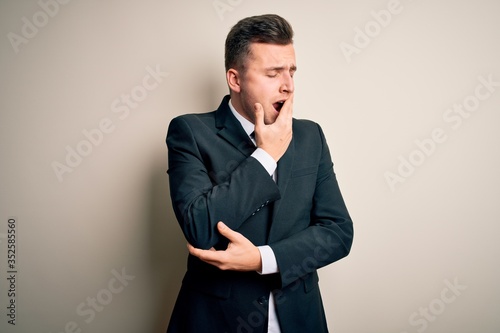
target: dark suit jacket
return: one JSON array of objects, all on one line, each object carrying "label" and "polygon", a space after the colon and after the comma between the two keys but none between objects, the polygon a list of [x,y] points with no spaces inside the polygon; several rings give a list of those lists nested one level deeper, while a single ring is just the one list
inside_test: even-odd
[{"label": "dark suit jacket", "polygon": [[328,332],[318,284],[317,269],[342,258],[348,254],[352,245],[353,226],[339,189],[325,137],[319,125],[307,120],[293,120],[293,138],[286,152],[278,163],[276,184],[257,160],[250,156],[255,147],[229,108],[227,95],[217,110],[209,113],[184,115],[171,120],[167,136],[170,190],[174,211],[187,241],[196,247],[225,249],[228,241],[217,232],[216,224],[220,221],[247,237],[257,246],[267,244],[274,250],[280,273],[263,276],[255,272],[222,271],[190,255],[188,259],[188,268],[169,325],[168,332],[218,333],[229,332],[266,332],[269,292],[274,293],[280,325],[283,333],[302,332]]}]

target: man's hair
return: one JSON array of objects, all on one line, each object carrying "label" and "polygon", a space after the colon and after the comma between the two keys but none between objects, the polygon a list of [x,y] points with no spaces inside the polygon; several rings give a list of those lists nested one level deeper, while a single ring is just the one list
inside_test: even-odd
[{"label": "man's hair", "polygon": [[251,43],[262,43],[283,45],[293,44],[293,30],[290,24],[283,18],[274,14],[269,14],[265,15],[255,16],[244,18],[234,25],[228,34],[225,44],[225,67],[226,71],[232,68],[239,70],[244,70],[244,63],[247,57],[250,53],[250,47]]}]

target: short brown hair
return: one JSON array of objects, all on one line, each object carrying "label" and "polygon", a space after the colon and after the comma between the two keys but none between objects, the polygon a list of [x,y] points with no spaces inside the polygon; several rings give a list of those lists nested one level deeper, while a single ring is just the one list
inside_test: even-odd
[{"label": "short brown hair", "polygon": [[293,30],[290,24],[283,18],[274,14],[267,14],[265,15],[248,17],[241,20],[234,25],[228,34],[225,44],[225,67],[226,71],[233,67],[239,70],[244,70],[244,62],[250,51],[250,43],[264,43],[282,45],[293,44]]}]

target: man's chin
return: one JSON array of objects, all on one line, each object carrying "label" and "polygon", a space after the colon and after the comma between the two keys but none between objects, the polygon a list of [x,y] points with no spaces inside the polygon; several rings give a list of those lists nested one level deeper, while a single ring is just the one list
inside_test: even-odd
[{"label": "man's chin", "polygon": [[270,125],[274,123],[275,123],[275,122],[277,118],[279,113],[277,111],[276,114],[271,116],[265,117],[264,122],[266,125]]}]

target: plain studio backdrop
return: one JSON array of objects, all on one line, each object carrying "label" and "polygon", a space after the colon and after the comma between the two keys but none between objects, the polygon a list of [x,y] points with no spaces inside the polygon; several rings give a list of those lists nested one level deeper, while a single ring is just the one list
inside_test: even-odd
[{"label": "plain studio backdrop", "polygon": [[0,189],[0,332],[91,332],[164,333],[185,268],[187,247],[173,214],[168,191],[166,133],[170,119],[180,114],[215,110],[227,90],[223,62],[223,44],[228,31],[241,17],[274,12],[288,19],[294,28],[297,66],[294,116],[320,122],[330,146],[338,179],[355,225],[355,238],[350,256],[320,270],[320,281],[330,329],[337,333],[378,333],[467,332],[494,333],[500,332],[499,203],[500,195],[499,116],[500,96],[500,2],[494,0],[460,1],[387,0],[367,1],[162,0],[128,1],[38,0],[0,1]]}]

